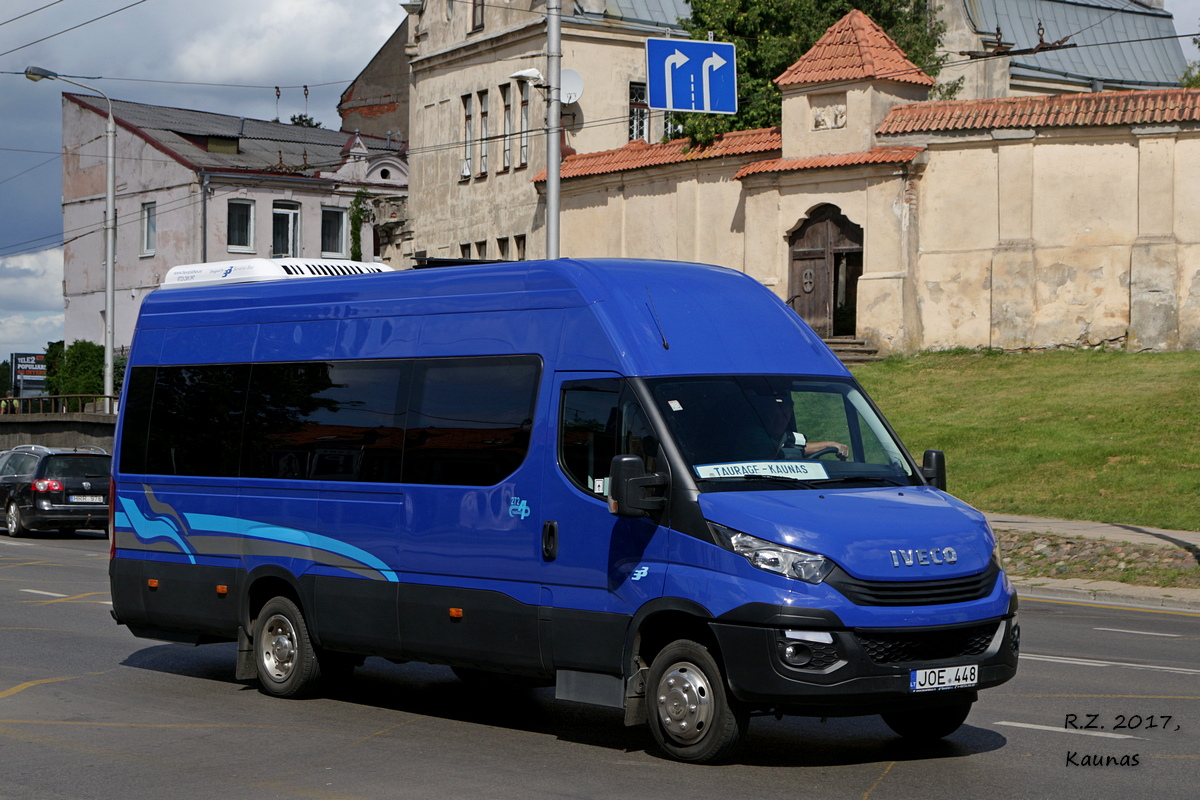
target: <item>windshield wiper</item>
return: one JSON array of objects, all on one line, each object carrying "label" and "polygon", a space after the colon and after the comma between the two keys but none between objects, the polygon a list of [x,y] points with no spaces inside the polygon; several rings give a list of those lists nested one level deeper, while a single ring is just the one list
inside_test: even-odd
[{"label": "windshield wiper", "polygon": [[902,486],[908,485],[893,478],[878,476],[841,476],[824,479],[808,479],[815,483],[819,483],[823,486],[840,483],[865,482],[880,484],[888,486]]}]

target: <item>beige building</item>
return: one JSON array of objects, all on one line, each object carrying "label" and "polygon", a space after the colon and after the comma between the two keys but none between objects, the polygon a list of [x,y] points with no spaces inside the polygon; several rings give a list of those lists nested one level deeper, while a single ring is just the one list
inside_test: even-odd
[{"label": "beige building", "polygon": [[[545,206],[532,177],[545,166],[546,62],[547,33],[544,0],[519,0],[503,3],[427,0],[406,5],[408,20],[410,197],[407,228],[383,256],[397,267],[411,264],[414,257],[514,259],[540,257],[545,253]],[[644,40],[653,36],[683,36],[676,19],[690,13],[683,1],[584,0],[564,5],[562,20],[562,63],[565,87],[583,91],[562,97],[563,153],[612,149],[634,140],[658,141],[664,134],[664,114],[651,112],[646,104]]]},{"label": "beige building", "polygon": [[932,81],[906,61],[889,37],[857,10],[835,25],[811,51],[778,79],[784,102],[782,128],[728,134],[711,147],[688,152],[681,142],[628,145],[614,150],[569,156],[562,165],[564,255],[629,256],[703,261],[746,271],[772,288],[824,335],[857,334],[887,352],[963,346],[1035,348],[1123,343],[1135,349],[1200,348],[1200,191],[1189,178],[1200,168],[1200,92],[1176,89],[932,102],[922,100]]}]

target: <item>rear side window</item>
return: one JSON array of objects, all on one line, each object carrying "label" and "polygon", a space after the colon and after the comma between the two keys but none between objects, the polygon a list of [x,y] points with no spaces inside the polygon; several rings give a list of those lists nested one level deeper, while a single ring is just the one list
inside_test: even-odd
[{"label": "rear side window", "polygon": [[122,472],[198,476],[470,485],[494,485],[517,469],[527,453],[542,362],[536,355],[490,357],[270,363],[266,364],[139,367],[131,372],[123,418],[121,464]]}]

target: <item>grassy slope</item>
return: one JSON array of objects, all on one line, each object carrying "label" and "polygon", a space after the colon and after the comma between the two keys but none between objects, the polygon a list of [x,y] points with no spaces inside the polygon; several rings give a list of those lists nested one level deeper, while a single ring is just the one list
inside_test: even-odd
[{"label": "grassy slope", "polygon": [[946,451],[950,492],[985,511],[1132,524],[1200,531],[1200,352],[1148,354],[1084,351],[1009,354],[976,351],[926,354],[853,367],[853,371],[918,460],[926,448]]}]

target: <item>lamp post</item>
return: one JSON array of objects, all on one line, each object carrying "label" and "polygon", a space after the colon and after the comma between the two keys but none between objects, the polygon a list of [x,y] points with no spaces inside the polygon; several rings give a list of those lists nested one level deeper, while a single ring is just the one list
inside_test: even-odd
[{"label": "lamp post", "polygon": [[105,92],[41,67],[30,66],[25,69],[26,78],[36,82],[45,79],[60,80],[96,93],[104,97],[108,107],[108,114],[105,133],[106,145],[106,202],[104,223],[105,243],[105,301],[104,364],[103,389],[105,397],[105,409],[112,412],[111,398],[114,394],[114,286],[116,241],[115,220],[115,151],[116,129],[112,108],[112,101]]}]

